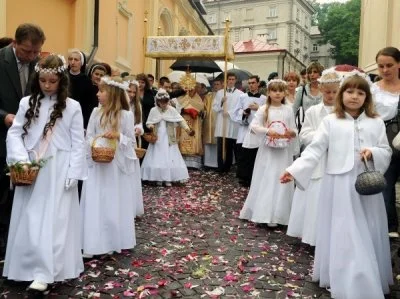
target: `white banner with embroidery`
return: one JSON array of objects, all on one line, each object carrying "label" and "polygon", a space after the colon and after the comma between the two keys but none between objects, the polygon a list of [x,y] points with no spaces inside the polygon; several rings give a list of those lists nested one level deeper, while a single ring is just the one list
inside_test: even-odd
[{"label": "white banner with embroidery", "polygon": [[229,44],[227,53],[226,54],[224,44],[225,40],[225,36],[151,36],[146,38],[146,43],[145,56],[155,58],[178,58],[182,57],[199,58],[219,58],[223,59],[226,55],[229,59],[233,59],[233,47]]}]

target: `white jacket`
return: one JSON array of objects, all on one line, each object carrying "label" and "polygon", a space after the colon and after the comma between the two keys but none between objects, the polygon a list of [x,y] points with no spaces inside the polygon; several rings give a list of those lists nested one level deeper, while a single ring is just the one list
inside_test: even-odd
[{"label": "white jacket", "polygon": [[[316,105],[312,106],[306,111],[305,116],[304,122],[302,126],[302,129],[299,135],[300,144],[307,146],[312,142],[314,136],[324,117],[328,115],[327,107],[322,103]],[[313,179],[321,178],[324,172],[324,167],[326,163],[326,155],[323,155],[317,167],[316,167],[312,176]]]},{"label": "white jacket", "polygon": [[[79,102],[67,97],[66,106],[62,113],[62,118],[58,118],[53,128],[53,132],[51,136],[51,143],[57,150],[67,151],[71,153],[67,178],[82,179],[86,179],[87,174],[87,170],[85,158],[85,147],[82,112]],[[33,117],[32,122],[28,130],[28,134],[22,137],[24,132],[23,127],[26,121],[25,114],[29,107],[29,101],[30,95],[21,99],[17,113],[12,126],[8,131],[7,140],[7,159],[8,163],[23,161],[30,161],[29,151],[37,149],[42,138],[44,128],[49,119],[55,103],[55,96],[50,97],[46,96],[40,100],[39,117]],[[47,157],[38,157],[42,159]]]},{"label": "white jacket", "polygon": [[300,189],[307,188],[309,181],[312,176],[313,171],[326,151],[328,150],[325,172],[328,174],[342,174],[348,172],[354,167],[355,157],[354,130],[357,129],[359,133],[360,150],[366,148],[372,151],[374,168],[383,173],[387,170],[390,162],[392,151],[388,143],[384,122],[379,118],[369,118],[363,112],[355,121],[347,112],[344,119],[338,119],[335,114],[330,114],[324,118],[311,143],[305,150],[300,158],[295,161],[291,166],[286,169],[295,179]]}]

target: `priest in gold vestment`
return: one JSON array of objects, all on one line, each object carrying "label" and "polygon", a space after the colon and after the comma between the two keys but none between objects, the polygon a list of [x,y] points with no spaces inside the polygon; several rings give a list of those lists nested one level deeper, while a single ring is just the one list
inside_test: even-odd
[{"label": "priest in gold vestment", "polygon": [[190,127],[195,131],[195,136],[190,136],[184,131],[180,129],[179,136],[179,147],[187,166],[187,167],[199,169],[202,167],[203,146],[202,137],[203,134],[202,129],[202,125],[204,110],[204,104],[201,98],[197,93],[195,89],[196,81],[194,77],[188,72],[180,81],[181,86],[186,92],[186,94],[178,98],[176,107]]}]

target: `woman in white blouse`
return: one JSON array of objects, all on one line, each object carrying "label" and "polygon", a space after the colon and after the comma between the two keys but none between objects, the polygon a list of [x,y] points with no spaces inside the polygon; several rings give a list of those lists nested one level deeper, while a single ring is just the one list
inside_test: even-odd
[{"label": "woman in white blouse", "polygon": [[[379,75],[383,79],[373,84],[372,90],[375,100],[375,106],[376,110],[382,119],[384,120],[388,127],[387,132],[390,127],[389,122],[397,118],[399,105],[400,89],[400,76],[399,72],[400,66],[400,50],[394,47],[387,47],[380,50],[376,55],[376,59]],[[389,233],[389,237],[399,237],[398,228],[398,221],[396,207],[396,200],[395,185],[400,174],[400,152],[394,151],[392,156],[390,165],[385,175],[388,185],[386,189],[383,193],[385,201],[387,215],[388,219]]]}]

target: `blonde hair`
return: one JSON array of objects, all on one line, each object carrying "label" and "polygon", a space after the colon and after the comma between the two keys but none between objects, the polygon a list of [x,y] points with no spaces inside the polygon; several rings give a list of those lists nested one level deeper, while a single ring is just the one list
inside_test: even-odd
[{"label": "blonde hair", "polygon": [[[109,127],[114,131],[118,132],[120,123],[121,115],[121,110],[125,110],[130,111],[129,103],[128,98],[126,91],[119,87],[107,84],[102,80],[99,85],[99,90],[103,91],[103,90],[107,91],[108,95],[108,99],[106,103],[101,110],[100,126],[104,129],[107,127]],[[123,83],[123,80],[118,76],[109,78],[118,83]]]},{"label": "blonde hair", "polygon": [[128,75],[130,76],[125,76],[123,80],[129,83],[129,88],[131,88],[131,86],[135,86],[136,90],[136,94],[134,99],[129,101],[130,106],[134,108],[135,125],[140,124],[142,121],[142,107],[140,98],[139,87],[137,84],[132,83],[133,79],[134,80],[136,81],[136,77],[132,75]]},{"label": "blonde hair", "polygon": [[[272,80],[271,80],[268,85],[267,89],[268,93],[270,91],[279,91],[284,92],[284,93],[286,96],[287,91],[287,84],[285,81],[281,80],[276,80],[272,82]],[[268,121],[269,108],[271,104],[271,99],[269,95],[268,96],[267,101],[264,113],[264,119],[266,125]],[[283,104],[285,104],[285,98],[286,97],[284,96],[281,102]]]},{"label": "blonde hair", "polygon": [[366,97],[363,106],[360,108],[360,112],[364,111],[367,116],[373,118],[377,117],[378,115],[375,110],[374,107],[372,95],[370,90],[370,86],[366,80],[360,76],[354,75],[344,80],[340,87],[339,91],[336,96],[334,112],[338,118],[345,118],[345,107],[343,101],[343,94],[346,90],[350,88],[354,88],[362,90],[366,93]]}]

